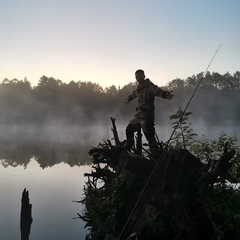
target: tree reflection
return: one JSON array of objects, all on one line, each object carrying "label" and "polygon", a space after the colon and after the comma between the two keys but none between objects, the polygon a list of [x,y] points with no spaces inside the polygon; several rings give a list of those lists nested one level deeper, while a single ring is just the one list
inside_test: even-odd
[{"label": "tree reflection", "polygon": [[88,154],[89,146],[82,146],[71,144],[71,145],[64,143],[53,143],[45,141],[25,141],[21,142],[16,140],[12,140],[6,141],[0,141],[0,157],[2,166],[5,168],[9,166],[15,167],[18,166],[23,166],[25,169],[33,156],[41,168],[51,167],[62,162],[67,164],[72,167],[75,166],[79,166],[83,165],[90,164],[90,158]]}]

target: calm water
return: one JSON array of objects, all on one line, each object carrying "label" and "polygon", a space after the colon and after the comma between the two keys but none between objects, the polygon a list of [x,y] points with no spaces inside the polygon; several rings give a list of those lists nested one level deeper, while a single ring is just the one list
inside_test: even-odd
[{"label": "calm water", "polygon": [[[81,204],[72,202],[82,200],[82,196],[84,182],[88,179],[82,175],[91,170],[88,152],[91,146],[96,146],[104,137],[104,133],[100,133],[101,137],[97,137],[97,127],[91,127],[91,129],[68,128],[64,128],[53,126],[47,128],[39,129],[30,126],[17,126],[13,125],[5,126],[0,125],[0,240],[14,240],[21,239],[20,230],[20,221],[21,201],[22,193],[25,187],[29,192],[30,202],[32,205],[32,212],[33,222],[31,226],[30,240],[84,240],[88,230],[84,229],[85,223],[80,219],[71,219],[78,217],[77,213],[82,213],[82,208]],[[103,132],[106,129],[101,128]]]},{"label": "calm water", "polygon": [[[38,135],[34,133],[32,138],[22,138],[23,134],[0,132],[1,139],[0,144],[0,240],[14,240],[20,239],[20,222],[21,200],[22,193],[25,187],[29,191],[30,201],[32,205],[32,212],[33,222],[31,226],[30,240],[84,240],[87,232],[84,228],[85,223],[79,219],[71,219],[77,217],[77,213],[81,213],[82,209],[81,205],[72,201],[77,201],[82,199],[82,192],[84,183],[87,179],[82,175],[86,172],[90,172],[89,157],[87,153],[91,146],[96,146],[98,142],[94,144],[89,143],[80,148],[83,140],[89,141],[89,137],[84,136],[77,134],[77,138],[71,141],[70,138],[66,140],[66,134],[57,139],[36,137]],[[240,130],[239,126],[233,128],[231,125],[225,126],[220,129],[207,129],[199,123],[193,127],[200,136],[203,134],[211,138],[217,139],[221,131],[225,131],[231,136],[235,134],[240,140]],[[156,126],[156,131],[160,139],[164,141],[168,139],[172,130],[168,127],[160,127]],[[120,130],[121,141],[123,135]],[[52,132],[48,133],[52,136]],[[64,139],[64,141],[59,140]]]},{"label": "calm water", "polygon": [[22,192],[25,187],[29,192],[30,202],[32,205],[32,214],[33,220],[30,237],[31,240],[55,239],[62,240],[78,240],[85,239],[87,232],[84,228],[84,223],[81,219],[71,219],[77,217],[77,213],[81,213],[82,205],[71,201],[82,199],[82,191],[85,179],[82,174],[89,171],[91,167],[87,165],[70,167],[67,163],[61,162],[52,166],[42,169],[37,161],[32,157],[26,167],[18,165],[13,163],[14,166],[2,167],[7,164],[4,160],[0,160],[0,190],[1,194],[0,201],[0,240],[11,240],[20,239],[20,221],[21,199]]}]

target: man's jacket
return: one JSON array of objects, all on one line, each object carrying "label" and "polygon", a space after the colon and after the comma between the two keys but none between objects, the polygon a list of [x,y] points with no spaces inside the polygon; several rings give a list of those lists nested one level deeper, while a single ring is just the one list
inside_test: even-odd
[{"label": "man's jacket", "polygon": [[165,91],[157,86],[158,85],[153,84],[149,79],[145,79],[143,83],[142,84],[138,84],[137,88],[128,96],[127,101],[129,102],[133,100],[134,98],[138,98],[138,105],[137,110],[142,112],[153,112],[155,108],[154,103],[155,96],[166,98],[166,95],[167,91]]}]

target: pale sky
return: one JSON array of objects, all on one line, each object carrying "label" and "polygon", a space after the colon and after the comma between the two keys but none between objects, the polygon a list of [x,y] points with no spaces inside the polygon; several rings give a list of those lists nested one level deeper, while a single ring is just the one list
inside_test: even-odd
[{"label": "pale sky", "polygon": [[42,75],[59,79],[67,83],[71,81],[91,81],[106,87],[111,85],[122,86],[134,80],[134,72],[138,69],[144,69],[146,74],[156,85],[163,86],[175,78],[185,78],[204,71],[208,65],[220,43],[221,47],[208,71],[217,72],[221,74],[228,72],[233,73],[240,70],[240,0],[234,0],[85,0],[1,0],[0,8],[0,82],[5,78],[11,79],[16,78],[20,80],[27,78],[35,86]]}]

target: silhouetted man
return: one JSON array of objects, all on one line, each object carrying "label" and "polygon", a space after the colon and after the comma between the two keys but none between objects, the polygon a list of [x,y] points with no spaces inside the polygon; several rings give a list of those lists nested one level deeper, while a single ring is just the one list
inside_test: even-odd
[{"label": "silhouetted man", "polygon": [[128,125],[126,129],[127,147],[129,150],[133,148],[134,144],[134,132],[142,128],[145,136],[148,141],[151,150],[153,149],[152,147],[156,146],[155,130],[154,123],[154,108],[155,110],[154,102],[155,96],[162,97],[162,98],[171,100],[174,96],[171,91],[165,91],[152,83],[149,79],[145,79],[145,75],[143,70],[137,70],[135,73],[135,77],[138,83],[137,88],[128,97],[126,103],[128,103],[134,99],[134,98],[138,98],[138,102],[137,113],[133,119]]}]

